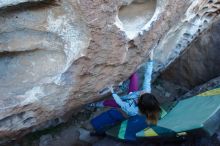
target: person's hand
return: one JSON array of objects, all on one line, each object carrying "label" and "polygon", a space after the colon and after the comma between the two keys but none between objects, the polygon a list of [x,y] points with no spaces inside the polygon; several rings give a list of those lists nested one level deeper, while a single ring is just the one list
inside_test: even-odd
[{"label": "person's hand", "polygon": [[112,94],[114,93],[114,91],[113,86],[110,86],[109,89]]},{"label": "person's hand", "polygon": [[150,53],[150,61],[154,60],[153,59],[154,52],[153,51],[155,50],[151,50]]}]

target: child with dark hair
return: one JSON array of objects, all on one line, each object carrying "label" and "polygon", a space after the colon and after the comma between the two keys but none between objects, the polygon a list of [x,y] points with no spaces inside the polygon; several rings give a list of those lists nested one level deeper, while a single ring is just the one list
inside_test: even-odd
[{"label": "child with dark hair", "polygon": [[[154,96],[150,94],[151,92],[151,79],[153,68],[153,50],[150,54],[150,60],[145,64],[144,69],[144,73],[143,88],[137,92],[138,86],[135,85],[137,85],[138,77],[135,73],[131,77],[131,84],[128,89],[131,89],[129,94],[124,96],[120,96],[115,92],[114,91],[113,86],[109,88],[111,92],[115,102],[110,102],[115,104],[114,108],[115,107],[120,107],[123,112],[123,114],[115,109],[112,109],[108,111],[101,114],[92,120],[91,119],[91,124],[92,124],[96,132],[92,132],[91,135],[104,134],[107,129],[108,129],[117,123],[122,121],[126,119],[128,117],[132,117],[139,116],[140,112],[145,115],[147,116],[147,123],[156,125],[159,118],[161,109],[160,108],[159,103]],[[136,133],[142,129],[137,129]],[[139,126],[135,127],[133,128],[139,128],[137,127]],[[104,105],[103,101],[102,106]],[[113,106],[113,104],[110,105]]]},{"label": "child with dark hair", "polygon": [[151,51],[150,54],[150,60],[145,64],[144,69],[145,70],[144,73],[143,87],[142,90],[138,91],[136,91],[132,92],[127,95],[123,96],[119,96],[117,93],[116,94],[112,88],[111,89],[112,95],[115,101],[128,116],[133,116],[138,115],[139,111],[138,106],[138,98],[144,94],[147,93],[151,93],[151,82],[153,67],[153,51]]},{"label": "child with dark hair", "polygon": [[159,102],[157,100],[154,95],[147,93],[143,93],[145,94],[141,95],[138,101],[138,106],[139,110],[142,114],[146,115],[147,119],[148,126],[149,125],[157,125],[157,123],[160,117],[161,110]]}]

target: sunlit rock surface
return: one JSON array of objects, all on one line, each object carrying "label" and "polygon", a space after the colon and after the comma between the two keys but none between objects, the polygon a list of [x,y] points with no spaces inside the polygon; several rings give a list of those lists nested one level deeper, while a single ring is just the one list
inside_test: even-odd
[{"label": "sunlit rock surface", "polygon": [[173,61],[180,56],[180,53],[199,35],[198,30],[202,31],[207,28],[217,19],[219,11],[219,1],[199,0],[133,0],[113,0],[109,1],[103,0],[63,0],[59,1],[49,0],[0,0],[0,7],[0,111],[0,137],[14,137],[21,136],[25,133],[54,124],[53,118],[56,124],[62,122],[63,116],[88,103],[100,99],[98,92],[109,85],[116,84],[128,78],[143,63],[147,61],[150,50],[155,49],[155,59],[157,63],[154,70],[158,73],[163,70]]},{"label": "sunlit rock surface", "polygon": [[158,1],[158,4],[156,0],[136,0],[132,1],[125,1],[125,4],[120,7],[118,15],[119,21],[119,25],[121,20],[121,27],[128,37],[129,38],[131,39],[137,36],[144,28],[145,27],[151,23],[155,18],[151,18],[154,17],[152,16],[157,17],[157,13],[155,13],[156,7],[157,4],[157,12],[159,11],[160,6],[163,1]]},{"label": "sunlit rock surface", "polygon": [[185,51],[185,50],[191,43],[194,39],[198,37],[201,33],[202,32],[207,29],[212,25],[212,23],[218,20],[220,11],[220,1],[218,0],[194,0],[182,17],[181,21],[177,21],[175,25],[168,32],[155,48],[155,54],[157,54],[155,59],[157,63],[155,69],[156,67],[155,72],[160,73],[158,72],[162,71],[171,63],[177,58],[179,57],[181,53]]}]

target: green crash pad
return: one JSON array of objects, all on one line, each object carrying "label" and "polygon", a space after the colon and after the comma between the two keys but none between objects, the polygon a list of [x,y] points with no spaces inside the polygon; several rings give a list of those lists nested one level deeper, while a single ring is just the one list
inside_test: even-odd
[{"label": "green crash pad", "polygon": [[210,135],[213,135],[216,130],[220,125],[220,88],[216,88],[216,89],[211,90],[190,98],[179,101],[173,109],[165,116],[158,122],[158,126],[173,130],[177,133],[182,132],[190,131],[200,129],[206,132]]},{"label": "green crash pad", "polygon": [[146,118],[145,116],[137,115],[135,116],[129,118],[129,119],[122,122],[118,124],[112,128],[106,131],[106,134],[109,136],[119,139],[127,141],[136,141],[136,133],[143,129],[145,129],[147,126],[146,122]]},{"label": "green crash pad", "polygon": [[136,133],[136,137],[140,138],[144,138],[146,137],[150,138],[157,137],[175,137],[177,135],[176,132],[173,131],[169,129],[157,126],[150,126],[146,128],[145,129],[140,131],[141,132]]},{"label": "green crash pad", "polygon": [[107,130],[106,134],[113,137],[124,140],[134,141],[138,138],[142,138],[146,137],[147,138],[167,136],[177,136],[185,135],[185,132],[191,132],[198,129],[202,130],[210,135],[213,135],[215,131],[219,128],[220,124],[220,88],[216,88],[193,97],[176,102],[161,106],[164,110],[159,121],[157,126],[146,126],[146,119],[142,116],[138,116],[132,117],[122,122],[111,129]]}]

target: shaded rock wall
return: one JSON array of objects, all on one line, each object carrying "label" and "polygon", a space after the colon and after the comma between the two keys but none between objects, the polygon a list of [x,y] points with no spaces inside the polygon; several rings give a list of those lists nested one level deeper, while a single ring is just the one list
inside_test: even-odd
[{"label": "shaded rock wall", "polygon": [[210,28],[202,33],[197,39],[192,42],[185,52],[168,67],[159,77],[156,82],[160,84],[161,88],[156,90],[166,89],[166,92],[170,92],[169,95],[171,97],[177,97],[190,90],[196,86],[203,84],[212,79],[220,76],[220,60],[219,56],[220,52],[220,41],[219,43],[220,35],[220,20],[219,20],[212,24]]},{"label": "shaded rock wall", "polygon": [[[199,27],[201,32],[211,24],[215,20],[218,15],[219,1],[183,0],[157,0],[156,2],[152,0],[113,0],[109,1],[103,0],[62,0],[58,1],[52,0],[35,0],[35,2],[26,0],[0,0],[0,7],[0,93],[0,137],[11,137],[22,136],[24,133],[48,126],[54,123],[52,119],[56,119],[55,124],[63,122],[63,116],[87,103],[100,99],[102,96],[98,94],[100,90],[107,86],[118,83],[126,79],[146,61],[150,50],[155,49],[155,56],[158,64],[155,68],[156,73],[164,69],[176,58],[180,55],[180,50],[184,50],[186,45],[184,36],[190,36],[185,33],[186,29],[193,37],[187,40],[187,44],[197,37],[197,28]],[[184,42],[180,49],[177,47],[180,42]],[[132,17],[132,21],[127,20]],[[127,9],[131,10],[129,14]],[[150,4],[152,7],[146,6]],[[174,42],[172,38],[176,38]]]},{"label": "shaded rock wall", "polygon": [[[220,60],[219,56],[220,52],[220,20],[213,24],[212,25],[212,26],[193,42],[191,44],[186,52],[178,59],[170,65],[170,68],[165,71],[162,75],[162,78],[166,79],[171,81],[171,77],[172,75],[172,80],[173,82],[190,89],[195,86],[206,82],[213,78],[220,76]],[[172,73],[170,72],[172,69]]]}]

